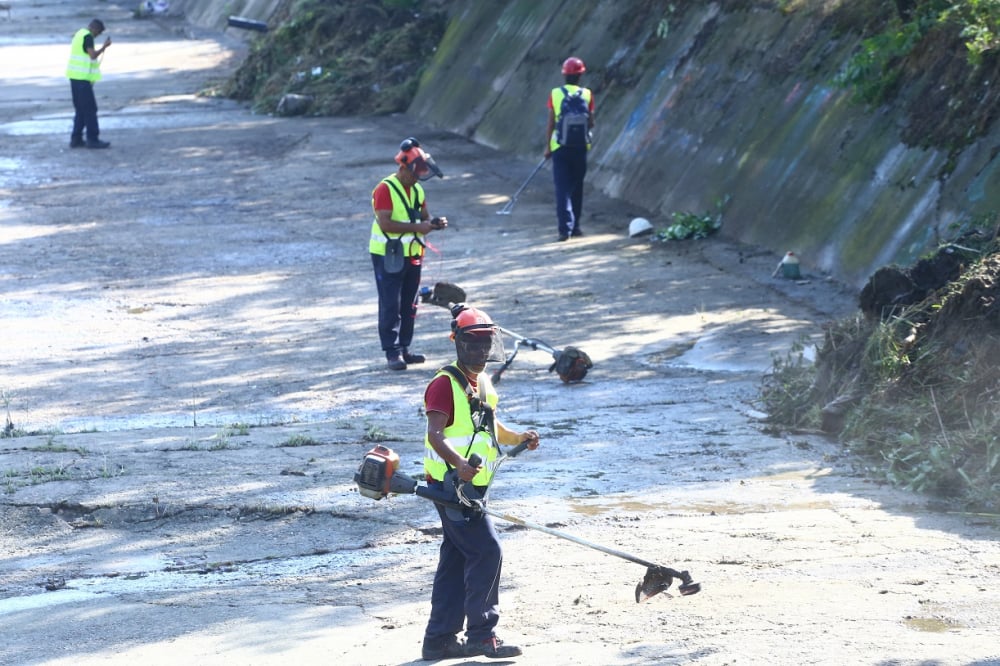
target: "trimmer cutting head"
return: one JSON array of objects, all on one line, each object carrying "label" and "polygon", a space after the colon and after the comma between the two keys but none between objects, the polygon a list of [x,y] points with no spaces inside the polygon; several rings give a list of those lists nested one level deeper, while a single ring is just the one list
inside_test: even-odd
[{"label": "trimmer cutting head", "polygon": [[635,594],[637,603],[644,601],[661,592],[665,592],[671,585],[674,578],[680,579],[681,583],[677,591],[683,596],[693,595],[699,592],[701,588],[699,583],[694,583],[687,571],[679,572],[668,567],[656,566],[649,566],[642,582],[637,585]]}]

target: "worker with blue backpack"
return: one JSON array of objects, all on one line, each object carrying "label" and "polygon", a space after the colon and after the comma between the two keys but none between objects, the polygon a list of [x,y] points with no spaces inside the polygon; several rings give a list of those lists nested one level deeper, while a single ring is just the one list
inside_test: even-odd
[{"label": "worker with blue backpack", "polygon": [[568,57],[563,64],[564,85],[552,89],[548,99],[548,118],[546,136],[545,158],[552,158],[558,226],[558,241],[565,241],[571,236],[583,236],[580,222],[582,211],[584,178],[587,170],[587,158],[591,143],[591,132],[594,126],[594,101],[592,91],[579,85],[581,76],[587,70],[584,63],[579,57]]}]

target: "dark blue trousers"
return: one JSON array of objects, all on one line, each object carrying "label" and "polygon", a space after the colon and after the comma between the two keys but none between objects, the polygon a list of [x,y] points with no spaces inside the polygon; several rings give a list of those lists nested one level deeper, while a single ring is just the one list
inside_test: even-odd
[{"label": "dark blue trousers", "polygon": [[91,142],[98,141],[100,131],[97,118],[98,110],[96,99],[93,88],[93,84],[89,81],[70,79],[72,98],[75,111],[73,128],[71,138],[75,140],[82,140],[84,131],[86,129],[86,141]]},{"label": "dark blue trousers", "polygon": [[415,266],[408,258],[402,272],[392,275],[384,273],[384,256],[371,254],[378,296],[378,332],[382,349],[389,359],[410,346],[413,337],[417,310],[417,299],[422,267],[419,263]]},{"label": "dark blue trousers", "polygon": [[434,581],[431,601],[432,607],[424,639],[425,645],[450,641],[465,627],[467,642],[478,643],[492,638],[499,619],[498,594],[502,563],[502,551],[494,526],[487,515],[457,521],[451,520],[440,505],[436,505],[444,529],[438,566]]},{"label": "dark blue trousers", "polygon": [[587,147],[561,147],[551,153],[559,236],[577,235],[581,233],[580,222],[582,214],[584,180],[587,170]]}]

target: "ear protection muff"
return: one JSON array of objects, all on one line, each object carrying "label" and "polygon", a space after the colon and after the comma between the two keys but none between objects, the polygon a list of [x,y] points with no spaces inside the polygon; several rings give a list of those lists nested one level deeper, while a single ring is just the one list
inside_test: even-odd
[{"label": "ear protection muff", "polygon": [[397,160],[400,164],[405,165],[407,164],[409,157],[409,152],[414,148],[420,148],[420,143],[415,137],[408,137],[402,141],[399,147],[399,153],[397,156]]}]

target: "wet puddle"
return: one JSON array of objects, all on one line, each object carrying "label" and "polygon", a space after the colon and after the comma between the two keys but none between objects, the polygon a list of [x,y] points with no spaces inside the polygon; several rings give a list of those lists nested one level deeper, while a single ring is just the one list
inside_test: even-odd
[{"label": "wet puddle", "polygon": [[904,623],[907,627],[916,631],[931,633],[942,633],[960,629],[965,627],[957,623],[950,621],[937,618],[920,618],[910,617],[905,619]]},{"label": "wet puddle", "polygon": [[[0,617],[14,613],[90,601],[98,602],[125,595],[152,595],[166,593],[174,594],[224,586],[258,585],[263,582],[304,577],[329,578],[342,578],[343,572],[353,568],[363,572],[369,564],[373,567],[383,562],[385,557],[412,555],[413,545],[289,557],[279,559],[238,563],[226,562],[194,564],[178,566],[169,564],[172,560],[161,555],[139,557],[126,563],[120,561],[121,568],[111,573],[96,573],[88,577],[58,580],[59,588],[52,591],[0,599]],[[438,545],[428,543],[428,556]]]},{"label": "wet puddle", "polygon": [[828,501],[805,502],[782,504],[753,504],[734,502],[719,502],[695,504],[667,502],[656,504],[626,500],[615,502],[591,503],[582,503],[578,500],[568,500],[571,510],[575,513],[592,517],[607,514],[646,512],[681,513],[716,515],[734,515],[788,511],[833,510],[834,504]]}]

